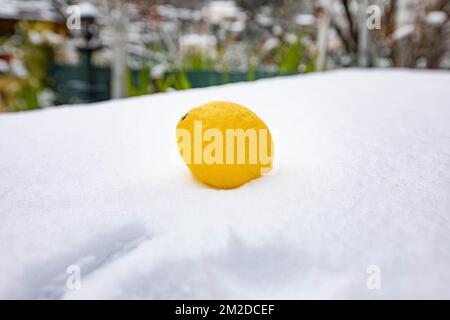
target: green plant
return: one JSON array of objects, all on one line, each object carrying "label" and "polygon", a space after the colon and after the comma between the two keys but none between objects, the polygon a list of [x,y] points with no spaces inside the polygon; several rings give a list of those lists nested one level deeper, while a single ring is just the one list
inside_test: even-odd
[{"label": "green plant", "polygon": [[304,71],[302,72],[307,73],[314,72],[316,70],[315,59],[311,59],[306,65]]},{"label": "green plant", "polygon": [[190,83],[185,73],[181,71],[175,71],[171,72],[160,78],[156,79],[153,84],[150,74],[150,69],[147,67],[143,67],[137,71],[137,79],[135,79],[134,75],[132,70],[128,70],[127,74],[128,96],[138,96],[147,94],[155,92],[167,92],[171,88],[178,90],[182,90],[191,88]]},{"label": "green plant", "polygon": [[279,71],[283,72],[290,73],[298,72],[298,68],[300,64],[304,58],[304,52],[303,54],[304,49],[299,39],[294,42],[286,42],[281,44],[276,53],[276,63],[278,67]]},{"label": "green plant", "polygon": [[151,85],[150,68],[145,66],[138,70],[137,77],[137,81],[134,81],[133,72],[130,68],[127,71],[127,86],[128,96],[138,96],[147,94],[151,92]]},{"label": "green plant", "polygon": [[186,75],[183,71],[174,71],[170,73],[169,73],[165,79],[163,86],[164,87],[166,92],[168,88],[172,88],[176,90],[182,90],[189,89],[191,86],[188,79]]},{"label": "green plant", "polygon": [[295,36],[289,41],[283,41],[277,48],[275,54],[275,61],[279,71],[282,73],[299,73],[297,72],[306,73],[311,72],[315,70],[315,59],[308,53],[307,48],[303,42],[301,34],[296,36]]},{"label": "green plant", "polygon": [[248,69],[247,74],[247,79],[248,81],[252,81],[256,80],[256,66],[253,64],[251,64]]},{"label": "green plant", "polygon": [[19,94],[18,106],[20,111],[38,109],[40,108],[39,100],[39,96],[40,92],[42,92],[44,88],[38,83],[33,83],[33,81],[29,81],[22,89]]},{"label": "green plant", "polygon": [[230,81],[229,71],[226,68],[224,71],[223,69],[222,76],[222,84],[228,84]]},{"label": "green plant", "polygon": [[209,57],[205,54],[200,51],[196,50],[194,50],[185,55],[182,60],[182,69],[187,70],[197,70],[195,71],[204,70],[209,70],[214,69],[215,63],[213,59]]}]

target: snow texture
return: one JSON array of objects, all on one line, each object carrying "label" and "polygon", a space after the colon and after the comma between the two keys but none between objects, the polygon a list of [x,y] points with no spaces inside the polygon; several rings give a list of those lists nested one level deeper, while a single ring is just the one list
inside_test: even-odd
[{"label": "snow texture", "polygon": [[[28,298],[105,299],[256,298],[362,298],[450,298],[450,72],[348,70],[282,78],[161,94],[82,106],[59,107],[40,111],[0,115],[0,298]],[[263,119],[272,131],[279,162],[274,174],[253,181],[235,190],[222,191],[209,188],[195,181],[179,156],[175,136],[176,123],[190,108],[212,100],[231,100],[249,107]],[[66,286],[69,276],[66,271],[71,264],[81,267],[81,289],[73,290]],[[367,271],[373,265],[380,267],[380,290],[367,289],[367,279],[373,279]]]}]

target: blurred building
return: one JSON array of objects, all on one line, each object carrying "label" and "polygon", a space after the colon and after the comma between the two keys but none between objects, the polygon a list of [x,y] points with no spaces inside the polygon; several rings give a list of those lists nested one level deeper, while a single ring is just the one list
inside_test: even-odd
[{"label": "blurred building", "polygon": [[16,24],[21,21],[36,21],[47,22],[53,25],[58,31],[67,32],[64,14],[59,9],[55,2],[50,0],[30,0],[26,1],[20,0],[2,0],[0,7],[0,34],[14,33]]}]

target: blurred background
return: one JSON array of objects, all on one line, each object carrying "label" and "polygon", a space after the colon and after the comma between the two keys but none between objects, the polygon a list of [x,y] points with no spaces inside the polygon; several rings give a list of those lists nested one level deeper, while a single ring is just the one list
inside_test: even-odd
[{"label": "blurred background", "polygon": [[87,103],[125,97],[202,87],[349,67],[374,68],[394,68],[450,69],[450,0],[174,0],[0,0],[0,112],[21,111],[67,104]]}]

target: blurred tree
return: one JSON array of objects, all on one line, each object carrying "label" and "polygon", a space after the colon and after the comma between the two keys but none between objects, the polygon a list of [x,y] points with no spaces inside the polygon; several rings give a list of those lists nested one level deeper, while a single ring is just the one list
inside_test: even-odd
[{"label": "blurred tree", "polygon": [[[371,30],[369,36],[374,44],[369,57],[372,66],[376,56],[389,58],[392,65],[398,67],[413,67],[422,66],[428,68],[438,68],[441,61],[449,49],[449,30],[450,0],[431,0],[402,2],[398,0],[372,0],[368,4],[376,4],[382,9],[381,24],[381,30]],[[355,0],[336,0],[342,13],[335,12],[331,21],[331,27],[335,29],[345,51],[351,58],[354,64],[361,48],[359,35],[361,23],[366,23],[365,19],[361,19],[360,13],[365,12],[365,8],[358,8],[362,3]],[[400,26],[399,18],[401,9],[403,14],[407,16],[411,22]]]},{"label": "blurred tree", "polygon": [[403,26],[396,25],[395,17],[399,17],[394,13],[399,10],[396,7],[397,1],[391,0],[391,8],[388,16],[391,24],[389,28],[380,30],[382,34],[379,44],[388,48],[394,66],[401,67],[415,67],[419,66],[434,69],[439,68],[441,61],[450,47],[450,25],[449,21],[450,9],[450,0],[443,0],[416,2],[413,13],[414,15],[410,24]]}]

